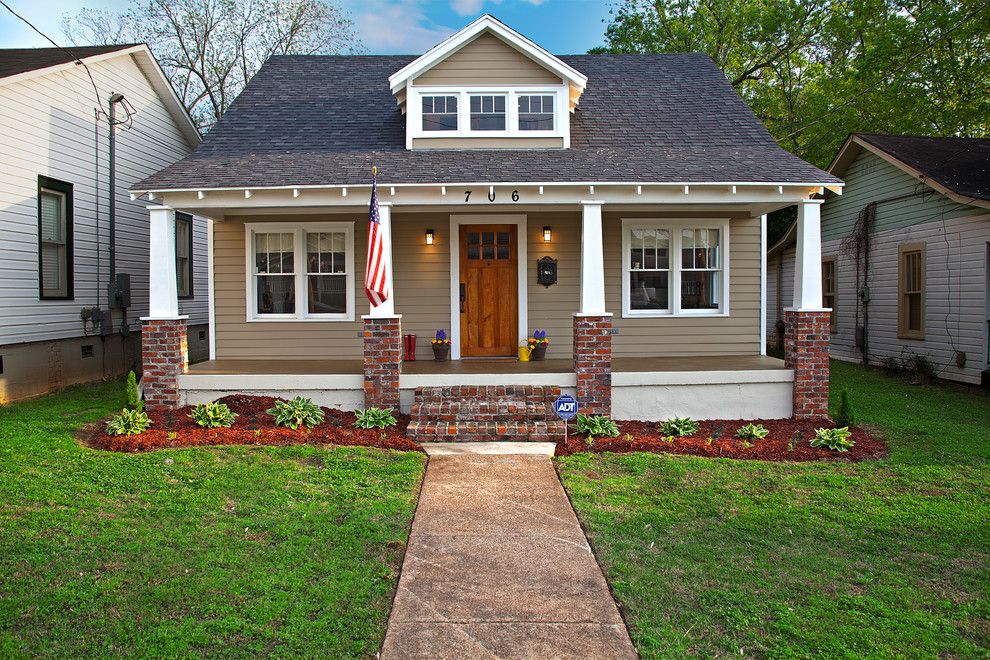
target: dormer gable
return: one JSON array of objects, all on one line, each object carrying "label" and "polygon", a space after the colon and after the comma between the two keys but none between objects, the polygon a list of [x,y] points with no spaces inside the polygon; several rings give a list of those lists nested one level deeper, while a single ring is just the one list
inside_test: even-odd
[{"label": "dormer gable", "polygon": [[577,70],[489,15],[485,15],[431,49],[389,77],[390,88],[406,118],[406,145],[408,149],[453,148],[568,148],[570,140],[570,115],[576,108],[588,79]]}]

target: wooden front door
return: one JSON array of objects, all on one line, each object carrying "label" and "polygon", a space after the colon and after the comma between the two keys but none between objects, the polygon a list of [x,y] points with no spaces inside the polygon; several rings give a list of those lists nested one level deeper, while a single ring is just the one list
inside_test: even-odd
[{"label": "wooden front door", "polygon": [[515,225],[460,225],[460,277],[461,357],[500,357],[517,355],[518,330],[517,263],[517,229]]}]

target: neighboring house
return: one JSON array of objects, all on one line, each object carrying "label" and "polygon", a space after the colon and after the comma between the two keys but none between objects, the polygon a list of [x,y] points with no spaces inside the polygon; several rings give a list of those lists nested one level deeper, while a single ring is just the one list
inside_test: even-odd
[{"label": "neighboring house", "polygon": [[[706,55],[553,55],[491,17],[484,16],[421,56],[286,56],[270,58],[201,146],[187,157],[132,187],[161,206],[151,209],[153,306],[147,357],[176,367],[144,377],[150,406],[170,406],[232,392],[304,393],[345,409],[382,404],[415,411],[412,434],[421,434],[447,400],[478,395],[478,386],[518,386],[505,395],[482,389],[481,396],[541,396],[527,388],[549,386],[576,393],[582,412],[655,419],[673,414],[724,418],[823,414],[827,392],[827,356],[810,342],[797,343],[790,364],[763,355],[765,213],[797,203],[808,240],[808,276],[795,297],[796,319],[806,336],[823,331],[817,245],[819,202],[811,197],[842,182],[781,149]],[[181,326],[168,267],[173,219],[178,210],[209,217],[212,239],[212,360],[183,370],[181,350],[167,335]],[[395,292],[386,303],[371,308],[363,289],[372,165],[377,165],[381,224]],[[518,347],[535,329],[547,329],[551,342],[547,362],[516,362]],[[432,362],[430,340],[441,327],[453,338],[451,362]],[[512,436],[493,432],[491,418],[468,436],[466,413],[449,420],[462,437]],[[416,361],[401,361],[401,334],[416,334]],[[535,437],[544,426],[519,423],[518,435]],[[429,390],[439,385],[466,386],[467,390]]]},{"label": "neighboring house", "polygon": [[[923,355],[941,378],[972,384],[988,381],[990,312],[990,139],[944,138],[856,134],[850,135],[828,170],[847,181],[842,197],[826,193],[822,214],[823,306],[833,308],[830,350],[835,359],[880,364],[893,359],[902,364]],[[778,293],[786,301],[794,279],[794,229],[768,253],[769,327],[774,328],[779,317]]]},{"label": "neighboring house", "polygon": [[[72,56],[58,48],[0,49],[0,229],[0,386],[0,403],[40,394],[66,385],[119,374],[140,364],[140,317],[148,313],[149,232],[147,202],[128,197],[131,185],[188,154],[200,141],[199,134],[146,45],[72,47]],[[206,356],[207,333],[206,230],[203,221],[192,222],[180,216],[177,265],[182,275],[182,307],[189,315],[189,352]],[[113,92],[124,96],[113,108],[118,119],[131,118],[116,131],[115,271],[130,278],[129,302],[124,277],[118,305],[109,301],[110,249],[109,236],[108,103]]]}]

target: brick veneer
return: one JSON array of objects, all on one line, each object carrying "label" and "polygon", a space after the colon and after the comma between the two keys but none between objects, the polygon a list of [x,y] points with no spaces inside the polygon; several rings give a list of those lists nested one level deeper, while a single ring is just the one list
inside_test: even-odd
[{"label": "brick veneer", "polygon": [[786,324],[785,339],[785,366],[795,370],[793,394],[793,413],[795,418],[811,418],[828,416],[829,375],[829,337],[830,311],[806,311],[784,310],[784,320]]},{"label": "brick veneer", "polygon": [[178,375],[185,372],[188,364],[187,333],[187,319],[143,319],[142,340],[143,387],[146,409],[151,410],[176,408],[179,404],[179,396],[177,380]]},{"label": "brick veneer", "polygon": [[611,416],[611,401],[612,319],[611,315],[575,315],[573,329],[573,356],[576,379],[579,411],[584,414]]},{"label": "brick veneer", "polygon": [[399,409],[399,382],[401,362],[401,316],[383,318],[364,317],[364,395],[366,407],[388,407]]}]

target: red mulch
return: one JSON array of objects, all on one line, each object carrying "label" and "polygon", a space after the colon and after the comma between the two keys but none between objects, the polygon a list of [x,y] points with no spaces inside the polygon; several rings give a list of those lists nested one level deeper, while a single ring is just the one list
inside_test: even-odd
[{"label": "red mulch", "polygon": [[[556,455],[567,455],[581,451],[604,452],[658,452],[738,459],[777,461],[858,461],[879,458],[887,454],[887,447],[881,439],[858,427],[851,428],[855,445],[847,452],[839,452],[823,448],[812,448],[809,443],[818,428],[835,426],[828,419],[810,420],[724,420],[702,421],[698,432],[691,436],[675,438],[670,442],[663,440],[657,430],[659,422],[623,421],[617,422],[621,434],[615,438],[596,438],[589,450],[585,437],[570,437],[567,443],[558,443]],[[734,436],[737,430],[748,423],[761,423],[771,432],[763,440],[749,440],[751,447],[745,447],[742,440]],[[721,433],[709,443],[709,438],[720,429]]]},{"label": "red mulch", "polygon": [[218,399],[238,415],[231,428],[206,429],[195,424],[189,417],[192,407],[188,406],[171,411],[151,412],[149,416],[153,422],[151,429],[138,435],[126,436],[108,436],[105,431],[105,424],[97,424],[83,440],[91,446],[110,451],[133,452],[159,449],[214,445],[259,445],[282,446],[303,444],[361,446],[410,451],[422,451],[418,444],[404,435],[409,421],[408,415],[396,415],[399,425],[386,430],[362,430],[354,427],[355,417],[353,413],[323,407],[325,422],[310,430],[301,428],[297,430],[274,426],[272,419],[265,411],[273,406],[276,399],[272,397],[234,395]]},{"label": "red mulch", "polygon": [[[191,405],[176,410],[149,413],[154,425],[142,434],[130,436],[108,436],[102,422],[84,431],[83,441],[93,447],[110,451],[131,452],[170,448],[217,445],[260,445],[281,446],[305,444],[324,445],[361,446],[408,451],[423,451],[418,443],[404,435],[410,416],[397,414],[398,425],[385,431],[356,429],[354,413],[324,407],[325,421],[314,429],[293,430],[275,426],[266,411],[274,405],[275,397],[232,395],[219,399],[238,415],[231,428],[207,429],[198,426],[189,417]],[[809,444],[816,428],[834,425],[828,420],[724,420],[702,421],[698,432],[692,436],[663,441],[657,431],[658,422],[618,421],[620,435],[615,438],[597,438],[589,449],[584,437],[569,437],[568,443],[558,442],[556,455],[567,455],[582,451],[603,452],[660,452],[740,459],[778,461],[857,461],[879,458],[887,454],[885,442],[859,427],[851,428],[855,445],[847,452],[837,452],[824,448],[812,448]],[[771,432],[766,439],[748,441],[753,446],[745,447],[742,440],[735,437],[736,430],[750,422],[762,424]]]}]

